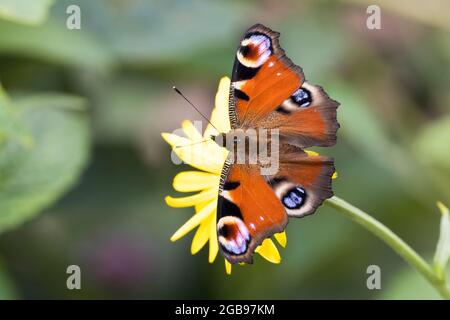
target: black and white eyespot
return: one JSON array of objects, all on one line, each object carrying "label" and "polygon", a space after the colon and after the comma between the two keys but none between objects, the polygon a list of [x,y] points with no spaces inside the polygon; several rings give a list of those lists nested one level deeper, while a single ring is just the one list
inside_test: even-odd
[{"label": "black and white eyespot", "polygon": [[269,183],[274,191],[276,195],[285,208],[286,212],[289,216],[297,217],[301,217],[308,214],[312,211],[314,202],[316,197],[313,193],[309,193],[308,189],[300,185],[298,185],[290,181],[285,178],[276,178],[269,181]]},{"label": "black and white eyespot", "polygon": [[272,47],[271,40],[268,36],[261,33],[255,33],[250,35],[246,38],[241,41],[241,45],[237,53],[237,58],[240,63],[245,67],[250,68],[259,68],[269,58],[272,53]]},{"label": "black and white eyespot", "polygon": [[220,245],[222,249],[226,253],[232,255],[242,255],[247,251],[250,240],[250,234],[248,230],[243,221],[239,218],[235,216],[225,216],[219,219],[217,226],[218,240]]},{"label": "black and white eyespot", "polygon": [[296,186],[286,191],[281,200],[282,200],[283,205],[288,209],[294,210],[295,209],[299,209],[305,203],[306,199],[306,191],[301,187]]},{"label": "black and white eyespot", "polygon": [[312,99],[311,92],[305,88],[299,88],[298,90],[294,92],[290,99],[299,106],[302,107],[306,107],[310,105],[312,101]]},{"label": "black and white eyespot", "polygon": [[312,104],[312,96],[311,91],[304,87],[301,87],[293,93],[290,98],[286,99],[276,110],[281,113],[288,114],[309,106]]}]

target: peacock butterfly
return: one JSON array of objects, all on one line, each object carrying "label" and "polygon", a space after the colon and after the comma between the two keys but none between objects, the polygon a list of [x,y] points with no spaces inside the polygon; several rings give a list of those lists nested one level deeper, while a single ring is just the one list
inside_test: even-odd
[{"label": "peacock butterfly", "polygon": [[[217,213],[217,229],[220,251],[230,263],[252,263],[252,257],[255,249],[264,239],[284,230],[288,222],[288,217],[302,217],[312,214],[325,199],[330,198],[333,194],[331,186],[332,176],[335,170],[333,159],[305,152],[304,149],[313,146],[333,146],[336,141],[336,133],[339,126],[336,117],[336,110],[339,103],[331,99],[321,87],[306,82],[301,68],[293,63],[285,54],[279,43],[279,34],[260,24],[256,24],[247,30],[239,43],[232,72],[229,102],[229,115],[231,126],[231,131],[220,136],[225,140],[233,142],[225,146],[231,151],[235,150],[237,141],[229,138],[250,129],[278,130],[279,134],[279,143],[276,151],[279,158],[279,168],[275,174],[262,174],[261,163],[240,163],[232,156],[228,158],[222,170],[219,191]],[[217,143],[217,137],[213,137]]]}]

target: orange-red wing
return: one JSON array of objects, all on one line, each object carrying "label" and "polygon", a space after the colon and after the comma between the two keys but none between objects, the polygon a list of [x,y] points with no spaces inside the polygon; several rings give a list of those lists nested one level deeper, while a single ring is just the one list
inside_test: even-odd
[{"label": "orange-red wing", "polygon": [[288,215],[294,217],[302,217],[314,213],[318,206],[320,206],[324,200],[334,195],[331,188],[332,176],[335,171],[332,158],[316,155],[310,155],[298,149],[291,148],[291,150],[280,154],[280,164],[278,174],[266,177],[272,188],[284,207]]},{"label": "orange-red wing", "polygon": [[290,98],[285,100],[279,107],[268,116],[267,120],[263,120],[263,126],[268,129],[280,129],[280,135],[286,142],[297,146],[303,148],[314,146],[331,146],[335,144],[336,140],[336,133],[339,127],[336,116],[336,111],[339,103],[331,99],[320,86],[312,85],[305,81],[301,88],[294,93]]},{"label": "orange-red wing", "polygon": [[275,233],[283,231],[287,223],[288,218],[283,206],[264,178],[260,175],[259,166],[253,165],[243,165],[235,164],[230,167],[219,195],[217,215],[217,228],[219,244],[221,251],[227,260],[232,263],[237,263],[241,262],[252,263],[252,256],[255,249],[265,238],[269,237]]},{"label": "orange-red wing", "polygon": [[232,72],[230,116],[233,127],[256,127],[258,120],[266,116],[275,109],[297,89],[301,86],[303,79],[301,68],[293,64],[291,60],[286,57],[278,42],[279,33],[273,31],[263,25],[257,24],[247,30],[240,42]]},{"label": "orange-red wing", "polygon": [[230,94],[230,117],[232,128],[256,128],[279,129],[281,136],[286,138],[287,142],[301,147],[320,146],[329,146],[335,143],[338,125],[336,119],[336,110],[338,103],[330,99],[321,88],[305,83],[303,73],[300,67],[296,66],[285,54],[278,41],[279,34],[262,25],[258,24],[247,30],[241,41],[237,52],[232,74]]},{"label": "orange-red wing", "polygon": [[334,171],[333,159],[316,155],[311,155],[296,147],[283,144],[280,149],[279,170],[274,176],[262,176],[260,172],[261,167],[257,165],[237,164],[224,166],[221,187],[219,194],[217,214],[217,228],[219,244],[221,251],[227,260],[232,263],[246,262],[251,263],[254,250],[265,239],[276,233],[283,231],[288,221],[288,216],[301,217],[314,213],[324,200],[332,196],[331,182]]}]

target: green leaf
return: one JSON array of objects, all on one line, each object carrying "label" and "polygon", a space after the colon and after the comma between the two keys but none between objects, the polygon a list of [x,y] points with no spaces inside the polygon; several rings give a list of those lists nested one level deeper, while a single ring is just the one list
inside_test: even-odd
[{"label": "green leaf", "polygon": [[436,250],[434,257],[434,266],[437,273],[440,278],[443,278],[445,274],[445,269],[448,261],[450,257],[450,223],[449,210],[442,202],[437,202],[437,205],[441,213],[440,234]]},{"label": "green leaf", "polygon": [[113,56],[96,36],[84,30],[71,30],[67,29],[63,20],[50,19],[47,23],[37,26],[30,26],[20,25],[5,21],[0,21],[0,52],[3,53],[23,57],[29,57],[42,60],[52,64],[75,67],[103,73],[107,73],[113,68],[115,61]]},{"label": "green leaf", "polygon": [[[34,146],[29,149],[22,148],[14,140],[8,140],[0,151],[0,232],[12,228],[29,219],[45,208],[52,204],[73,186],[85,165],[88,157],[89,139],[88,121],[85,112],[79,110],[78,104],[80,100],[69,96],[64,100],[62,95],[53,96],[49,95],[44,96],[34,95],[15,100],[15,105],[23,122],[29,129],[34,139]],[[39,101],[42,105],[37,108],[33,101]],[[60,107],[54,108],[56,99]]]},{"label": "green leaf", "polygon": [[30,133],[21,121],[13,108],[11,107],[9,99],[1,86],[0,87],[0,148],[8,139],[12,139],[18,141],[22,146],[27,147],[31,147],[33,142],[32,137]]},{"label": "green leaf", "polygon": [[20,110],[26,110],[48,108],[60,108],[75,111],[84,111],[86,108],[87,102],[85,98],[78,96],[60,93],[40,93],[38,94],[25,96],[21,97],[15,101],[15,106]]},{"label": "green leaf", "polygon": [[450,148],[448,148],[448,141],[450,141],[450,116],[447,116],[433,122],[420,131],[413,146],[419,158],[426,164],[450,171]]},{"label": "green leaf", "polygon": [[54,0],[0,0],[0,18],[2,18],[16,22],[27,24],[38,24],[42,23],[46,20],[50,6],[53,4]]}]

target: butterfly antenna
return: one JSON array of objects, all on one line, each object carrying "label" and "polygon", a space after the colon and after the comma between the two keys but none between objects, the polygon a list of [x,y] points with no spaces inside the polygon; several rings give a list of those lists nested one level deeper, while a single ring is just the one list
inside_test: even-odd
[{"label": "butterfly antenna", "polygon": [[184,147],[186,147],[202,143],[209,141],[209,139],[205,139],[207,140],[198,141],[190,144],[183,145],[179,145],[174,147],[176,149]]},{"label": "butterfly antenna", "polygon": [[206,116],[202,114],[198,108],[188,99],[185,96],[179,89],[174,86],[173,85],[173,90],[186,100],[205,120],[218,132],[220,132],[210,121]]}]

